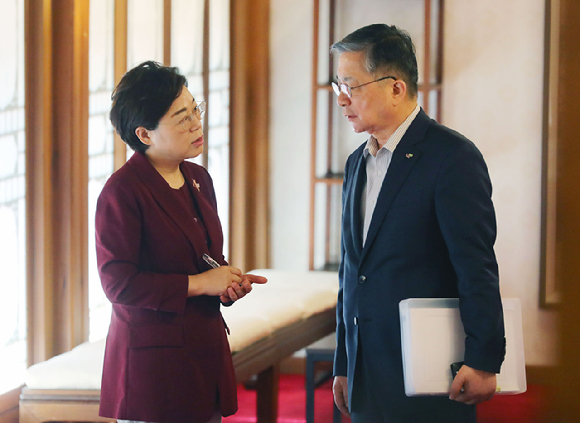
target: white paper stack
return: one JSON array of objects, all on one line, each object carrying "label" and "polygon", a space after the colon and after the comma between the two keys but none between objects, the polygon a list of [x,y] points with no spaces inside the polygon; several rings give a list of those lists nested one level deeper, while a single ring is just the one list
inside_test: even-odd
[{"label": "white paper stack", "polygon": [[[400,312],[402,348],[405,390],[407,396],[430,395],[447,395],[452,382],[452,377],[450,367],[451,363],[463,361],[465,345],[465,335],[458,308],[458,299],[409,299],[401,301],[399,306]],[[502,299],[506,340],[506,355],[500,372],[497,376],[498,394],[514,394],[526,392],[526,382],[520,299]]]}]

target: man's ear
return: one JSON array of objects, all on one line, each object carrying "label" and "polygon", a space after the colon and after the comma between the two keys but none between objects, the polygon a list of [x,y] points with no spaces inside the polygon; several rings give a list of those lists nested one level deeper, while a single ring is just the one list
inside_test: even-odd
[{"label": "man's ear", "polygon": [[135,133],[142,143],[148,146],[152,145],[152,141],[150,135],[150,131],[143,127],[138,127],[135,129]]},{"label": "man's ear", "polygon": [[397,103],[399,103],[405,99],[407,95],[407,88],[406,83],[405,81],[401,79],[397,79],[392,85],[392,94],[393,100]]}]

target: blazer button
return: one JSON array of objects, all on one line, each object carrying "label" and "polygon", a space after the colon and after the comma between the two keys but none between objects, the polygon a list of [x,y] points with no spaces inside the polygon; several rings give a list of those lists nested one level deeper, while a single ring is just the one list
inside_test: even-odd
[{"label": "blazer button", "polygon": [[366,281],[366,276],[362,275],[361,275],[358,280],[359,284],[364,284]]},{"label": "blazer button", "polygon": [[354,317],[354,325],[358,325],[358,318],[356,317]]}]

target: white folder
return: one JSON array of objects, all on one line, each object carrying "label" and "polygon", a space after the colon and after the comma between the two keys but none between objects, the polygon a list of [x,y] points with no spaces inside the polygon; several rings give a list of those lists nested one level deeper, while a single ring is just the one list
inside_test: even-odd
[{"label": "white folder", "polygon": [[[448,395],[453,378],[450,369],[451,363],[463,361],[465,345],[465,334],[458,307],[458,299],[442,298],[431,298],[427,299],[406,299],[399,303],[405,392],[407,396],[430,395]],[[497,378],[498,394],[514,394],[526,392],[526,381],[521,312],[521,305],[519,299],[511,299],[502,299],[506,340],[506,356]]]}]

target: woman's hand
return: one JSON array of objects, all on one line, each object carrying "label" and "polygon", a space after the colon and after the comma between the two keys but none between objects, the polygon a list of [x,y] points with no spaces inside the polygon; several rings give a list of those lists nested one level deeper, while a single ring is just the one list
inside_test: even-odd
[{"label": "woman's hand", "polygon": [[234,283],[227,290],[224,294],[220,296],[220,300],[224,303],[230,303],[238,300],[242,298],[249,293],[252,289],[252,283],[263,284],[267,282],[267,278],[261,276],[250,274],[245,274],[241,276],[242,283],[238,284]]},{"label": "woman's hand", "polygon": [[242,283],[242,273],[240,269],[230,266],[223,266],[195,275],[189,275],[188,297],[203,295],[216,296],[226,295],[228,289],[235,285],[239,287]]}]

